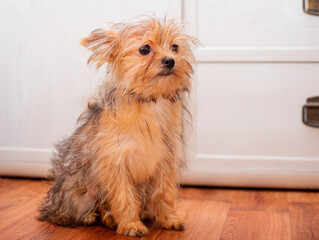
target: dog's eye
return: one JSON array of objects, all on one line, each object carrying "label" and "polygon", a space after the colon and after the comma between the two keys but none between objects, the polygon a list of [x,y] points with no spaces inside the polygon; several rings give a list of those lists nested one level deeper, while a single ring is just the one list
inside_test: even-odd
[{"label": "dog's eye", "polygon": [[151,49],[152,48],[148,45],[146,45],[142,47],[139,49],[139,51],[142,55],[146,55],[150,53]]},{"label": "dog's eye", "polygon": [[179,46],[175,44],[173,44],[171,48],[173,50],[171,51],[178,52],[178,50]]}]

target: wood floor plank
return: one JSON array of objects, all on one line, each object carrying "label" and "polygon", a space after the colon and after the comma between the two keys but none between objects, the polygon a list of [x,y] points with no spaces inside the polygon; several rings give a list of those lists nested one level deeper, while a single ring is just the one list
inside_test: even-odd
[{"label": "wood floor plank", "polygon": [[[44,196],[47,191],[49,187],[49,186],[45,185],[41,182],[40,181],[36,181],[26,184],[22,182],[18,181],[17,183],[16,181],[16,187],[14,186],[13,185],[9,191],[4,191],[1,193],[0,204],[0,217],[7,213],[8,212],[17,211],[19,206],[26,207],[22,205],[25,204],[29,199],[33,204],[38,198],[38,202]],[[7,200],[10,199],[10,201]]]},{"label": "wood floor plank", "polygon": [[228,215],[221,236],[220,240],[230,240],[234,239],[251,240],[291,240],[291,227],[290,222],[289,213],[285,212],[256,211],[237,211],[231,210]]},{"label": "wood floor plank", "polygon": [[295,202],[289,204],[289,209],[291,221],[292,229],[293,229],[292,233],[293,239],[304,240],[318,240],[319,238],[319,204],[304,203]]},{"label": "wood floor plank", "polygon": [[302,202],[315,203],[319,203],[319,192],[311,191],[291,191],[287,193],[287,197],[289,202]]},{"label": "wood floor plank", "polygon": [[234,189],[211,188],[200,188],[188,187],[184,187],[183,186],[182,191],[179,192],[178,197],[184,199],[203,200],[220,201],[231,202],[233,199],[236,192]]},{"label": "wood floor plank", "polygon": [[254,190],[237,190],[233,197],[231,206],[231,210],[244,210],[265,211],[288,211],[287,195],[287,191]]},{"label": "wood floor plank", "polygon": [[156,227],[152,228],[150,235],[146,239],[158,240],[175,239],[197,239],[218,240],[227,215],[229,207],[229,203],[223,202],[206,201],[194,200],[183,200],[178,203],[177,208],[179,214],[185,221],[185,231],[178,232],[162,230]]}]

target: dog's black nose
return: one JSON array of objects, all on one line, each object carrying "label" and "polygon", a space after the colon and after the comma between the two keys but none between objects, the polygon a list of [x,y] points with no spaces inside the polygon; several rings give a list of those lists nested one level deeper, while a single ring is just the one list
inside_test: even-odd
[{"label": "dog's black nose", "polygon": [[175,66],[175,62],[173,58],[166,57],[162,59],[162,63],[166,68],[171,69]]}]

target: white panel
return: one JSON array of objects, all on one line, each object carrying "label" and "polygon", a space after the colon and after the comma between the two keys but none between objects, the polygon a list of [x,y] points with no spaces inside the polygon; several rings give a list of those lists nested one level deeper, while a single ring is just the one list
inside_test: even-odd
[{"label": "white panel", "polygon": [[319,47],[319,19],[318,17],[305,14],[302,9],[302,0],[246,0],[236,1],[214,0],[198,0],[198,20],[197,24],[198,28],[198,36],[202,43],[206,47],[299,47],[301,46],[314,47]]},{"label": "white panel", "polygon": [[197,116],[196,132],[197,154],[248,155],[277,156],[319,157],[319,129],[311,128],[304,125],[301,120],[301,109],[307,97],[318,95],[319,91],[319,64],[199,64],[198,69],[196,118]]},{"label": "white panel", "polygon": [[319,63],[247,63],[243,62],[233,63],[229,62],[222,63],[202,63],[198,65],[194,92],[192,96],[194,121],[194,128],[192,140],[195,146],[189,161],[189,171],[185,171],[182,180],[183,184],[224,186],[282,188],[319,188],[319,129],[306,126],[302,124],[301,111],[307,97],[319,95]]}]

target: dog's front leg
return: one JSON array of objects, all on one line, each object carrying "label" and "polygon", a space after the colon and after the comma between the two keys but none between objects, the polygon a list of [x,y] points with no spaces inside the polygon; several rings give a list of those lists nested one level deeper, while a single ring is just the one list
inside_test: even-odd
[{"label": "dog's front leg", "polygon": [[[128,179],[130,174],[125,172],[121,172],[121,174],[116,174],[116,179],[113,179],[114,183],[109,185],[111,186],[108,193],[108,199],[111,209],[112,214],[117,225],[117,233],[123,235],[135,237],[142,237],[148,233],[148,229],[141,221],[139,216],[141,209],[141,204],[135,187],[130,179]],[[121,170],[126,171],[126,168]]]},{"label": "dog's front leg", "polygon": [[150,206],[153,210],[156,216],[156,219],[161,225],[164,229],[180,231],[184,229],[183,222],[178,216],[176,212],[175,205],[176,198],[178,187],[176,182],[177,178],[176,170],[172,167],[173,168],[163,170],[160,177],[154,179],[154,191],[150,197],[150,203],[149,201]]}]

